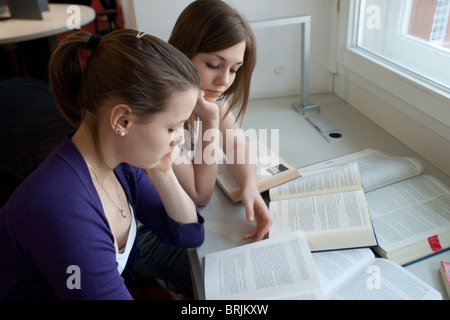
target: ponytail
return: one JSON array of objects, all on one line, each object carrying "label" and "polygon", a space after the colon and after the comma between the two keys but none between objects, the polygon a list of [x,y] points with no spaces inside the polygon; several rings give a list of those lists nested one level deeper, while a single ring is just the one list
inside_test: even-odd
[{"label": "ponytail", "polygon": [[80,125],[83,112],[78,103],[80,83],[85,65],[80,60],[83,50],[86,56],[87,44],[90,38],[90,34],[86,32],[79,32],[63,40],[56,50],[53,53],[49,63],[49,80],[55,101],[60,111],[67,120],[76,128]]}]

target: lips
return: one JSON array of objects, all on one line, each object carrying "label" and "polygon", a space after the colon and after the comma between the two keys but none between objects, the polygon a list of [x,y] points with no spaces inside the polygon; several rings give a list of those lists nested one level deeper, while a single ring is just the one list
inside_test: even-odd
[{"label": "lips", "polygon": [[223,93],[223,91],[210,90],[206,90],[206,91],[210,97],[219,98]]}]

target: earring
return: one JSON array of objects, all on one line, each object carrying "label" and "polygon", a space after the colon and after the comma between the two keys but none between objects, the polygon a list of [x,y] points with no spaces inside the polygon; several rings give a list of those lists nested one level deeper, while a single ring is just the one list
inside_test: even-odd
[{"label": "earring", "polygon": [[125,137],[126,133],[119,130],[118,133],[121,137]]}]

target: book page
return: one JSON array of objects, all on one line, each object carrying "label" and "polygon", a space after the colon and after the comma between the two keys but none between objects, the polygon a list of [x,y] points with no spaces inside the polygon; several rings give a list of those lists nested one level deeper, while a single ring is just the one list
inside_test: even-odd
[{"label": "book page", "polygon": [[[269,210],[273,220],[272,226],[269,232],[269,237],[275,237],[293,231],[300,231],[304,233],[308,240],[311,251],[335,249],[338,244],[332,242],[338,240],[333,238],[329,235],[336,234],[343,234],[358,231],[364,229],[370,230],[370,234],[373,238],[374,243],[372,245],[376,244],[373,233],[367,204],[363,190],[303,198],[275,201],[270,202],[269,206]],[[360,239],[353,234],[354,240],[350,235],[345,239],[347,246],[350,243],[358,243]],[[354,245],[352,247],[368,246],[366,245]],[[324,239],[329,239],[328,244],[324,243]],[[312,240],[317,237],[317,242]],[[339,249],[349,248],[346,246]]]},{"label": "book page", "polygon": [[417,277],[402,267],[395,263],[386,259],[374,259],[364,270],[358,274],[349,282],[329,298],[336,300],[443,300],[440,293]]},{"label": "book page", "polygon": [[391,251],[428,238],[429,237],[450,230],[450,192],[448,187],[447,187],[435,177],[428,175],[422,175],[383,188],[372,191],[366,194],[367,201],[371,210],[373,224],[379,244],[384,250]]},{"label": "book page", "polygon": [[305,171],[301,177],[288,182],[276,187],[270,189],[270,197],[271,201],[301,197],[341,192],[361,190],[362,188],[361,180],[357,162],[346,164],[346,165],[311,171]]},{"label": "book page", "polygon": [[[258,190],[259,192],[263,192],[274,186],[296,178],[300,176],[298,170],[292,166],[274,152],[259,140],[249,142],[249,149],[255,157],[256,167],[256,174]],[[241,199],[241,187],[229,169],[227,160],[224,158],[224,163],[220,164],[219,167],[216,181],[220,188],[235,202],[240,201]]]},{"label": "book page", "polygon": [[276,201],[270,202],[270,210],[273,220],[272,228],[270,230],[270,236],[276,236],[293,231],[300,231],[306,234],[311,233],[317,233],[334,230],[339,230],[352,228],[365,227],[370,224],[370,218],[368,220],[367,205],[363,191],[349,192],[303,198]]},{"label": "book page", "polygon": [[319,163],[314,165],[299,169],[300,173],[303,175],[305,171],[316,170],[322,168],[338,166],[357,161],[359,168],[363,187],[366,192],[415,176],[423,173],[423,165],[416,159],[408,157],[402,157],[392,156],[377,150],[369,149],[365,150]]},{"label": "book page", "polygon": [[325,297],[330,297],[341,287],[347,282],[356,274],[362,271],[365,271],[368,263],[374,259],[374,253],[368,248],[340,250],[313,253],[313,258],[315,262],[322,288]]},{"label": "book page", "polygon": [[205,255],[205,293],[207,299],[274,299],[274,297],[281,299],[290,299],[302,297],[306,299],[323,299],[319,280],[311,253],[304,235],[297,231],[275,239],[268,239],[234,248]]}]

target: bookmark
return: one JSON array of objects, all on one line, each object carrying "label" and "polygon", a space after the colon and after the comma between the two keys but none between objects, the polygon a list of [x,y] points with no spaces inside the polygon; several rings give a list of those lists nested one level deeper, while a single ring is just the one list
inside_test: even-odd
[{"label": "bookmark", "polygon": [[438,235],[436,235],[428,238],[428,242],[432,251],[435,252],[441,251],[442,249],[442,247],[439,240]]}]

